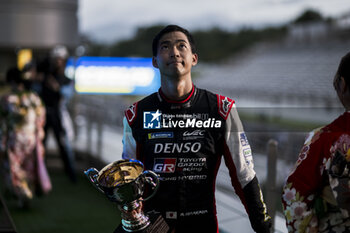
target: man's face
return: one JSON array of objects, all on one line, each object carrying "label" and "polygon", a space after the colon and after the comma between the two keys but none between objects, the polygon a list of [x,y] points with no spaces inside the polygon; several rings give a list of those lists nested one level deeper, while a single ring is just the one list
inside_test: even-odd
[{"label": "man's face", "polygon": [[198,58],[197,54],[192,53],[190,44],[185,34],[179,31],[175,31],[163,35],[160,40],[158,45],[157,52],[157,56],[153,57],[153,65],[157,68],[159,68],[161,74],[168,77],[180,78],[185,76],[190,73],[193,66],[197,64]]},{"label": "man's face", "polygon": [[344,77],[336,77],[333,83],[337,93],[339,99],[342,104],[347,110],[348,112],[350,109],[350,87],[347,85],[345,80]]}]

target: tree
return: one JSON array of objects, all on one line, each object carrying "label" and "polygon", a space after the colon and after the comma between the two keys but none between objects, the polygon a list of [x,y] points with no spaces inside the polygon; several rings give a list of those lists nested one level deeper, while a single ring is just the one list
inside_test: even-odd
[{"label": "tree", "polygon": [[306,23],[313,22],[323,21],[324,19],[320,12],[317,11],[312,9],[306,9],[301,15],[295,19],[294,23],[297,24],[302,24]]}]

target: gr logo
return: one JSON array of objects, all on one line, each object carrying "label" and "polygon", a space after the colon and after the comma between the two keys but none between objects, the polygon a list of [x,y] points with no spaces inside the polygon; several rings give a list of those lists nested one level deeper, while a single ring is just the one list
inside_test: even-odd
[{"label": "gr logo", "polygon": [[156,112],[152,111],[147,111],[143,112],[143,128],[146,129],[160,129],[161,127],[161,115],[162,115],[160,111],[158,109]]},{"label": "gr logo", "polygon": [[158,173],[173,173],[175,172],[176,164],[176,158],[156,158],[154,161],[154,166],[153,171],[157,172]]}]

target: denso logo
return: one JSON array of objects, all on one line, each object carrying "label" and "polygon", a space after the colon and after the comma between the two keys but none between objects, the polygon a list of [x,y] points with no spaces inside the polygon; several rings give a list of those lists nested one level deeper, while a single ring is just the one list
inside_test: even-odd
[{"label": "denso logo", "polygon": [[176,164],[176,158],[156,158],[154,161],[154,166],[153,171],[157,172],[158,173],[173,173],[175,172]]},{"label": "denso logo", "polygon": [[190,153],[188,152],[197,153],[201,148],[201,143],[197,142],[193,143],[188,142],[186,143],[156,143],[154,149],[154,153],[156,154],[163,153],[167,154],[174,153]]}]

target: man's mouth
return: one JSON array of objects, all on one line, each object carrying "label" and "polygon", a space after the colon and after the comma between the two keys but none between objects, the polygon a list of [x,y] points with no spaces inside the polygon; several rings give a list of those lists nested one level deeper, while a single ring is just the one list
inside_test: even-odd
[{"label": "man's mouth", "polygon": [[182,64],[183,65],[184,64],[183,61],[172,61],[168,63],[168,65],[177,64]]}]

